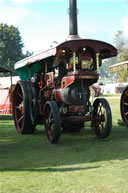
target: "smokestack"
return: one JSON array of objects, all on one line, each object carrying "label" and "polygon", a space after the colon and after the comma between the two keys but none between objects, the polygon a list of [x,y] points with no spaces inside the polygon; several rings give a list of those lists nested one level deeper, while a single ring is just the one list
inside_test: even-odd
[{"label": "smokestack", "polygon": [[79,39],[80,38],[78,34],[77,23],[77,0],[69,0],[69,35],[67,39],[67,40],[74,39]]}]

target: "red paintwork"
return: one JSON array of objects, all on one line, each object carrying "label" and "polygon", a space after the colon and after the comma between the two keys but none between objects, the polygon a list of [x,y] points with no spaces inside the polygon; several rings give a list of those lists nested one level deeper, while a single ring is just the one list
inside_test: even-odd
[{"label": "red paintwork", "polygon": [[53,88],[54,84],[54,77],[53,72],[48,72],[50,73],[46,73],[45,76],[45,86],[47,86],[51,88]]},{"label": "red paintwork", "polygon": [[63,78],[61,82],[61,88],[66,88],[67,87],[74,82],[75,78],[75,76],[71,74],[71,75],[72,76],[68,75],[64,77]]},{"label": "red paintwork", "polygon": [[59,102],[63,102],[61,96],[61,86],[60,85],[58,86],[57,87],[54,91],[56,101],[59,103]]},{"label": "red paintwork", "polygon": [[71,72],[73,73],[68,73],[68,75],[62,78],[61,84],[61,88],[65,88],[69,86],[71,84],[77,79],[81,79],[80,80],[84,79],[88,80],[86,79],[91,79],[98,80],[99,76],[99,74],[98,74],[94,71],[89,72],[83,71],[78,72],[76,71],[75,73]]}]

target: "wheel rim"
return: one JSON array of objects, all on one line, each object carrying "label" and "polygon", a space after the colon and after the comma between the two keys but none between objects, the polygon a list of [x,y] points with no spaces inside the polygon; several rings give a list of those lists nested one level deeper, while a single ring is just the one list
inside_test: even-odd
[{"label": "wheel rim", "polygon": [[15,91],[14,98],[14,114],[15,120],[16,130],[19,132],[21,132],[22,128],[24,124],[24,96],[21,88],[19,84],[18,84]]},{"label": "wheel rim", "polygon": [[95,117],[96,116],[97,117],[96,126],[96,132],[98,135],[102,135],[104,133],[106,126],[106,112],[104,108],[102,103],[98,103],[100,104],[97,104]]},{"label": "wheel rim", "polygon": [[45,123],[46,127],[46,133],[49,140],[50,141],[52,141],[54,133],[54,127],[53,114],[51,109],[50,106],[47,106],[46,109],[46,115],[45,113],[46,119],[45,117],[46,125]]},{"label": "wheel rim", "polygon": [[44,118],[45,124],[45,129],[47,137],[50,143],[58,143],[60,136],[61,125],[60,122],[61,122],[60,119],[60,115],[58,107],[55,101],[48,101],[45,106],[45,114],[44,112],[45,116]]},{"label": "wheel rim", "polygon": [[121,114],[124,124],[128,127],[128,87],[126,87],[123,92],[121,96],[120,104],[120,108]]},{"label": "wheel rim", "polygon": [[104,138],[108,137],[111,131],[112,124],[112,120],[111,111],[110,107],[108,103],[105,99],[96,99],[93,106],[94,107],[93,116],[94,120],[92,121],[92,125],[94,129],[95,134],[100,138]]}]

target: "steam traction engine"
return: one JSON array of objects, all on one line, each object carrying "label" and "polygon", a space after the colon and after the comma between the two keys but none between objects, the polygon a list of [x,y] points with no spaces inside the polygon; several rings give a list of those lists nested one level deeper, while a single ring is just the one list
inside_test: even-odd
[{"label": "steam traction engine", "polygon": [[25,133],[33,133],[36,124],[44,124],[48,140],[52,143],[58,143],[62,128],[66,131],[80,131],[86,121],[91,121],[91,124],[97,137],[102,138],[108,137],[111,131],[112,123],[111,111],[108,103],[105,99],[101,98],[96,99],[92,105],[90,101],[90,86],[99,80],[99,68],[101,65],[103,59],[115,56],[117,53],[116,49],[111,45],[101,41],[85,39],[81,39],[77,34],[77,25],[76,15],[72,14],[76,11],[76,1],[70,0],[70,18],[73,25],[70,26],[70,34],[66,41],[50,49],[27,58],[16,63],[15,68],[18,72],[21,80],[17,82],[13,96],[13,110],[14,120],[17,132],[24,134]]}]

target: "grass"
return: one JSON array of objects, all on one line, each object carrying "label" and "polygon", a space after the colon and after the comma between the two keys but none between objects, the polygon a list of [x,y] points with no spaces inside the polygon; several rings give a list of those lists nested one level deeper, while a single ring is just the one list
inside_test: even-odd
[{"label": "grass", "polygon": [[109,95],[104,97],[108,100],[112,110],[113,122],[113,128],[110,136],[108,140],[100,141],[94,138],[94,135],[88,124],[85,124],[85,128],[79,133],[62,133],[59,145],[54,145],[48,144],[43,128],[38,125],[34,135],[21,135],[16,133],[12,117],[8,116],[0,116],[1,121],[0,122],[0,193],[127,193],[128,191],[128,130],[126,127],[117,125],[117,119],[120,119],[119,105],[120,101],[120,95],[115,95],[111,96]]}]

